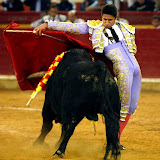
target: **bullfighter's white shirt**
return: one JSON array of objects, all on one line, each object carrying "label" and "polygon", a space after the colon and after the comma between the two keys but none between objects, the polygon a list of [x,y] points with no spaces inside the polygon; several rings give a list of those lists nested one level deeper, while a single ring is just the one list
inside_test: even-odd
[{"label": "bullfighter's white shirt", "polygon": [[[115,23],[112,27],[115,31],[117,35],[118,36],[120,41],[123,39],[123,34],[119,27],[118,27]],[[104,45],[105,47],[113,43],[117,43],[116,42],[114,39],[112,41],[107,38],[103,32],[102,35],[105,41]],[[113,37],[112,33],[111,33],[110,29],[107,29],[106,27],[105,31],[108,35],[108,37]]]}]

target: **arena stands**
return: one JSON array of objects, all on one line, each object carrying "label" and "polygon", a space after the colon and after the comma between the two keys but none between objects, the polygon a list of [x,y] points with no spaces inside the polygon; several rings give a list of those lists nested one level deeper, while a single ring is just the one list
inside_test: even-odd
[{"label": "arena stands", "polygon": [[[0,25],[3,24],[7,24],[11,22],[13,20],[15,20],[16,23],[23,24],[29,24],[35,20],[39,19],[41,16],[45,14],[46,13],[40,12],[6,12],[0,11]],[[158,14],[156,15],[160,15],[160,12],[153,12],[149,11],[141,12],[143,11],[138,12],[130,11],[120,11],[120,13],[121,17],[126,19],[128,20],[130,24],[135,25],[147,25],[151,24],[151,20],[153,15]],[[101,13],[99,12],[93,12],[91,11],[87,12],[81,11],[77,11],[77,17],[80,18],[87,20],[90,19],[101,19]],[[61,11],[62,12],[57,12],[61,14],[67,15],[67,12]]]}]

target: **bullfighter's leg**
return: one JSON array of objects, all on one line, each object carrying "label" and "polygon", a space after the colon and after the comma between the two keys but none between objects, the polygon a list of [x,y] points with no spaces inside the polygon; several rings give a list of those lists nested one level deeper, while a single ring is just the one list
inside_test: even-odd
[{"label": "bullfighter's leg", "polygon": [[41,132],[39,136],[33,144],[33,145],[42,144],[44,143],[45,138],[47,135],[51,130],[53,126],[53,123],[52,122],[54,118],[53,117],[54,115],[50,108],[50,105],[47,105],[47,102],[45,101],[42,113],[43,118],[43,122]]},{"label": "bullfighter's leg", "polygon": [[[139,95],[140,97],[141,85],[141,75],[140,68],[135,58],[136,57],[132,57],[132,63],[133,63],[135,67],[134,67],[135,69],[133,75],[133,80],[131,88],[131,98],[129,110],[127,115],[125,119],[125,121],[121,121],[120,124],[120,129],[119,142],[121,145],[121,141],[120,138],[123,131],[129,120],[131,116],[135,111],[138,105]],[[124,148],[122,147],[122,149],[126,149]],[[129,55],[132,56],[134,55]]]},{"label": "bullfighter's leg", "polygon": [[128,113],[125,119],[125,121],[120,121],[120,125],[119,138],[119,142],[120,148],[121,150],[125,150],[125,147],[121,145],[121,135],[130,118],[132,116],[129,114]]},{"label": "bullfighter's leg", "polygon": [[116,43],[120,46],[117,48],[115,48],[114,45],[110,48],[106,48],[106,57],[108,57],[113,63],[113,69],[116,76],[118,80],[117,83],[119,90],[121,101],[121,114],[120,131],[121,131],[120,135],[127,124],[130,117],[134,112],[136,110],[138,103],[140,93],[141,83],[141,74],[139,65],[134,55],[129,52],[125,45],[123,41],[118,43]]},{"label": "bullfighter's leg", "polygon": [[[134,55],[128,51],[128,50],[123,41],[120,42],[116,44],[118,45],[116,47],[115,44],[110,45],[110,47],[106,47],[105,49],[105,53],[106,57],[112,61],[113,65],[113,69],[115,74],[117,78],[117,83],[119,90],[121,101],[121,121],[125,121],[125,119],[128,113],[130,114],[130,109],[132,112],[131,114],[133,114],[133,110],[135,111],[136,108],[138,103],[140,93],[141,81],[141,74],[139,66]],[[133,101],[134,105],[135,106],[131,105]],[[135,85],[134,86],[134,87],[131,86]]]}]

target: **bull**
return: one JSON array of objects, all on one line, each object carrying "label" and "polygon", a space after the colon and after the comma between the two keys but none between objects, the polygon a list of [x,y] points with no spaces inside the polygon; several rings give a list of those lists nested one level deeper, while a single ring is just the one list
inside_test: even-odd
[{"label": "bull", "polygon": [[118,148],[118,144],[119,140],[118,136],[119,128],[120,110],[121,106],[118,88],[114,79],[104,63],[100,61],[93,62],[88,52],[82,49],[73,49],[67,52],[64,57],[48,81],[47,86],[42,114],[43,119],[43,123],[40,135],[39,136],[34,143],[34,145],[39,144],[43,144],[46,136],[51,130],[53,126],[53,119],[57,123],[62,123],[62,131],[61,136],[59,140],[59,147],[53,156],[57,156],[63,158],[64,156],[67,144],[75,129],[75,128],[84,117],[88,118],[86,119],[97,121],[98,119],[98,114],[102,114],[104,117],[105,126],[106,130],[106,138],[107,142],[105,154],[103,159],[106,160],[109,155],[109,152],[111,152],[111,159],[116,160],[120,156],[120,152]]}]

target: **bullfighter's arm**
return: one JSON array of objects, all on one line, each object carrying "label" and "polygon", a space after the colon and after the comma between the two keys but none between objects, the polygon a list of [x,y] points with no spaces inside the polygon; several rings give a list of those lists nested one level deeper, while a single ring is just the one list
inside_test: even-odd
[{"label": "bullfighter's arm", "polygon": [[89,28],[86,22],[82,23],[78,23],[62,22],[46,21],[46,22],[42,24],[33,30],[33,33],[37,35],[41,36],[43,31],[45,31],[47,28],[55,30],[67,32],[81,34],[89,34]]},{"label": "bullfighter's arm", "polygon": [[73,33],[78,34],[88,34],[89,32],[89,28],[86,22],[82,23],[76,23],[64,22],[60,22],[48,21],[48,28],[51,29],[61,31]]}]

